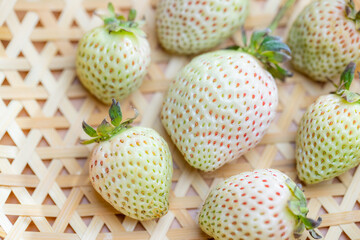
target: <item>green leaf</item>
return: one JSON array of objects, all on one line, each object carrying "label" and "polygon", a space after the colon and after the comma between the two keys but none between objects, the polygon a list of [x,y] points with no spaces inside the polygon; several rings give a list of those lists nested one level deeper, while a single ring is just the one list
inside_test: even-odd
[{"label": "green leaf", "polygon": [[349,90],[355,75],[356,64],[354,62],[350,62],[347,66],[343,73],[341,74],[339,87],[338,86],[334,84],[337,89],[335,93],[337,95],[341,97],[347,101],[349,103],[360,103],[360,94],[358,93],[352,92]]},{"label": "green leaf", "polygon": [[233,46],[230,46],[225,49],[227,50],[239,50],[239,46],[235,46],[237,45]]},{"label": "green leaf", "polygon": [[96,131],[90,126],[83,121],[83,125],[84,131],[93,139],[85,140],[81,141],[82,144],[88,144],[96,142],[101,142],[109,140],[112,137],[130,128],[131,128],[131,124],[138,115],[137,109],[134,109],[135,113],[135,116],[121,123],[122,118],[122,114],[120,106],[118,102],[113,99],[112,104],[109,110],[109,117],[110,115],[112,126],[105,118],[102,122],[98,127]]},{"label": "green leaf", "polygon": [[354,62],[350,62],[347,66],[344,71],[341,75],[340,80],[340,86],[344,86],[346,90],[349,90],[350,88],[350,86],[354,78],[355,68],[356,70],[356,64]]},{"label": "green leaf", "polygon": [[137,110],[137,109],[134,108],[134,110],[135,114],[133,118],[130,118],[123,122],[122,125],[126,126],[130,124],[138,117],[139,113]]},{"label": "green leaf", "polygon": [[110,108],[109,109],[109,114],[111,121],[112,125],[116,126],[115,127],[119,126],[122,120],[122,114],[119,102],[118,102],[114,99],[112,99],[112,104]]},{"label": "green leaf", "polygon": [[322,236],[318,234],[315,230],[311,229],[310,231],[309,229],[309,234],[313,237],[311,238],[317,239],[321,239],[322,237]]},{"label": "green leaf", "polygon": [[287,52],[287,53],[291,53],[291,51],[289,47],[283,42],[278,38],[270,36],[266,36],[260,46],[259,50],[260,52],[271,51],[279,51],[283,50]]},{"label": "green leaf", "polygon": [[262,62],[267,71],[275,78],[279,79],[283,81],[287,77],[293,76],[291,72],[279,66],[278,64],[291,60],[291,51],[289,47],[284,43],[280,37],[274,36],[269,35],[271,31],[270,29],[263,29],[265,30],[254,31],[251,37],[249,46],[240,48],[232,47],[227,49],[242,51],[252,55]]},{"label": "green leaf", "polygon": [[350,19],[355,20],[356,16],[355,5],[353,1],[354,0],[350,0],[347,2],[347,6],[345,8],[346,16]]},{"label": "green leaf", "polygon": [[98,135],[103,136],[108,136],[110,132],[115,128],[109,124],[111,123],[109,123],[105,120],[107,119],[104,119],[97,129],[97,131]]},{"label": "green leaf", "polygon": [[[300,184],[297,184],[289,178],[285,181],[286,185],[291,192],[291,196],[289,201],[288,202],[288,207],[291,212],[296,216],[296,225],[294,230],[294,234],[295,238],[297,238],[301,235],[304,230],[304,228],[308,230],[309,230],[310,234],[314,234],[315,238],[319,236],[313,229],[318,227],[320,224],[322,220],[320,217],[316,220],[311,219],[306,217],[307,214],[309,210],[308,209],[306,203],[306,198],[303,192]],[[313,233],[310,232],[313,231]]]},{"label": "green leaf", "polygon": [[281,67],[277,64],[267,64],[266,67],[267,70],[273,77],[282,81],[284,81],[286,77],[291,77],[293,74],[289,71],[288,70]]},{"label": "green leaf", "polygon": [[353,0],[349,0],[348,2],[347,0],[347,5],[345,7],[345,13],[347,18],[351,20],[355,23],[355,26],[357,30],[360,30],[360,11],[356,11],[354,2]]},{"label": "green leaf", "polygon": [[118,15],[117,13],[116,18],[116,19],[120,21],[120,22],[125,21],[126,21],[126,18],[122,15]]},{"label": "green leaf", "polygon": [[258,47],[263,40],[263,38],[269,34],[270,34],[271,31],[268,29],[266,29],[262,30],[254,31],[252,35],[251,34],[250,44],[249,48],[254,49],[254,50],[259,48]]},{"label": "green leaf", "polygon": [[112,15],[110,16],[115,16],[115,9],[112,3],[110,2],[109,1],[107,8],[108,8],[108,12]]},{"label": "green leaf", "polygon": [[320,226],[322,221],[322,219],[323,218],[319,217],[318,218],[316,221],[312,219],[308,218],[307,219],[310,224],[311,222],[311,227],[314,228],[316,228]]},{"label": "green leaf", "polygon": [[103,19],[104,23],[104,24],[108,25],[112,23],[113,21],[114,23],[114,18],[110,17],[106,18]]},{"label": "green leaf", "polygon": [[134,21],[136,17],[137,13],[135,9],[130,9],[130,11],[128,17],[128,21]]},{"label": "green leaf", "polygon": [[300,209],[300,202],[297,198],[296,200],[290,200],[288,203],[288,207],[291,211],[293,214],[297,216],[302,215],[302,213]]},{"label": "green leaf", "polygon": [[344,90],[342,94],[341,93],[341,97],[343,97],[347,102],[352,103],[359,102],[360,104],[360,94],[352,92],[348,90]]},{"label": "green leaf", "polygon": [[284,62],[289,61],[291,58],[291,56],[286,53],[280,52],[274,52],[270,51],[268,52],[264,52],[263,51],[262,56],[264,56],[268,59],[267,60],[273,63]]},{"label": "green leaf", "polygon": [[95,129],[93,128],[84,121],[82,123],[82,127],[84,131],[88,136],[93,137],[97,137],[98,135]]},{"label": "green leaf", "polygon": [[123,15],[117,14],[115,13],[115,9],[112,3],[110,2],[109,1],[108,7],[108,11],[106,14],[102,14],[98,13],[97,15],[99,15],[104,22],[104,24],[109,33],[114,32],[118,33],[123,32],[128,32],[141,37],[146,37],[145,33],[139,28],[143,25],[143,21],[135,21],[136,15],[136,11],[133,9],[130,10],[127,20]]},{"label": "green leaf", "polygon": [[296,239],[301,237],[301,236],[305,229],[305,227],[304,223],[303,223],[300,221],[299,220],[296,224],[295,228],[294,229],[294,236]]}]

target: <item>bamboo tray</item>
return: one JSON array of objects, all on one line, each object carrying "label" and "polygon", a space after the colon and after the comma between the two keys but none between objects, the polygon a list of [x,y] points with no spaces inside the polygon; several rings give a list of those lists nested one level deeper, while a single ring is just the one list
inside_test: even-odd
[{"label": "bamboo tray", "polygon": [[[256,148],[239,159],[214,172],[205,174],[189,167],[171,142],[161,125],[159,118],[163,95],[174,76],[192,58],[169,55],[162,50],[156,40],[154,23],[156,0],[115,0],[114,4],[117,10],[127,11],[132,7],[147,19],[146,31],[152,47],[152,63],[148,74],[141,88],[122,102],[125,118],[132,115],[131,106],[137,107],[141,114],[136,123],[141,125],[155,128],[170,144],[175,166],[169,213],[159,220],[140,222],[119,214],[96,194],[88,179],[87,157],[91,148],[79,144],[79,139],[85,137],[80,127],[83,119],[93,125],[98,125],[107,113],[107,106],[101,104],[87,93],[76,78],[74,65],[76,44],[84,32],[102,22],[92,14],[93,9],[106,8],[108,1],[96,0],[0,0],[0,199],[0,238],[9,240],[62,239],[76,240],[81,239],[135,239],[172,240],[209,239],[201,231],[196,222],[196,215],[210,188],[222,179],[241,172],[257,168],[276,168],[296,179],[294,159],[294,142],[296,127],[306,107],[320,95],[330,92],[333,87],[327,84],[318,84],[297,73],[285,83],[278,82],[280,99],[277,117],[267,134]],[[312,218],[322,214],[323,220],[320,230],[326,239],[360,239],[360,168],[355,168],[333,180],[313,186],[305,186]],[[284,1],[280,0],[251,0],[251,14],[246,23],[247,30],[265,28]],[[298,13],[311,0],[298,0],[292,10],[284,19],[277,33],[285,37],[290,24]],[[221,47],[240,42],[241,36],[239,31]],[[360,90],[359,80],[353,88]],[[300,239],[309,239],[308,234]]]}]

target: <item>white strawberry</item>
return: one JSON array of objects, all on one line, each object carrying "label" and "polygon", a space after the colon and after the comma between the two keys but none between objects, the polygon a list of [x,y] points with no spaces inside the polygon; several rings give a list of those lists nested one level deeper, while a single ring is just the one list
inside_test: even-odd
[{"label": "white strawberry", "polygon": [[311,77],[313,80],[325,82],[329,79],[337,78],[350,61],[358,63],[360,58],[360,11],[356,11],[353,0],[316,0],[309,3],[299,15],[292,26],[289,33],[287,42],[292,52],[292,60],[291,62],[295,69]]},{"label": "white strawberry", "polygon": [[290,73],[283,69],[277,64],[289,59],[289,49],[279,38],[268,35],[269,31],[256,31],[252,37],[250,45],[242,48],[236,47],[226,50],[221,50],[204,54],[193,59],[177,76],[175,80],[171,85],[164,101],[161,117],[162,122],[173,141],[191,166],[206,171],[213,171],[228,162],[238,158],[259,143],[275,116],[278,99],[277,88],[273,77],[282,78]]},{"label": "white strawberry", "polygon": [[83,130],[94,139],[82,142],[86,144],[95,142],[99,142],[94,148],[90,156],[90,179],[96,191],[117,210],[126,215],[139,220],[147,220],[160,217],[167,213],[169,204],[168,200],[173,170],[171,154],[167,144],[163,138],[153,129],[141,127],[130,127],[133,118],[121,123],[122,115],[119,104],[113,100],[109,113],[112,125],[105,120],[101,124],[96,131],[83,121]]},{"label": "white strawberry", "polygon": [[76,57],[76,69],[79,79],[85,88],[102,102],[106,104],[110,104],[113,98],[120,100],[125,98],[140,86],[147,72],[147,69],[150,63],[150,47],[144,32],[139,28],[141,23],[134,21],[137,12],[131,10],[129,14],[128,20],[121,16],[115,14],[113,5],[109,2],[109,16],[103,16],[104,25],[93,29],[86,33],[79,42]]},{"label": "white strawberry", "polygon": [[168,51],[180,54],[196,54],[210,49],[216,46],[233,34],[244,22],[248,14],[249,4],[249,0],[214,0],[210,1],[206,0],[162,0],[157,4],[156,19],[156,25],[158,38],[163,47]]},{"label": "white strawberry", "polygon": [[296,158],[298,175],[301,180],[309,184],[316,183],[333,178],[356,166],[360,163],[360,95],[349,90],[351,84],[353,80],[356,66],[354,63],[350,63],[342,74],[340,81],[340,85],[335,93],[325,95],[320,97],[312,104],[308,108],[300,121],[296,139]]},{"label": "white strawberry", "polygon": [[216,240],[225,239],[247,240],[264,239],[268,240],[283,239],[290,239],[292,236],[299,237],[306,228],[314,238],[322,238],[313,229],[320,225],[321,218],[315,221],[306,217],[308,210],[304,193],[301,190],[289,177],[277,170],[271,169],[264,169],[251,172],[245,172],[229,178],[217,185],[209,194],[201,210],[199,217],[199,223],[202,230]]}]

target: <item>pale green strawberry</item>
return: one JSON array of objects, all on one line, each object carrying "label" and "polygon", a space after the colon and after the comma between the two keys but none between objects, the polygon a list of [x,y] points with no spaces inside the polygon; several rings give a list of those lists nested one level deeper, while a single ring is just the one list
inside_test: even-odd
[{"label": "pale green strawberry", "polygon": [[360,61],[360,14],[356,13],[354,4],[352,0],[317,0],[311,2],[300,14],[292,26],[289,33],[287,42],[292,52],[292,60],[291,62],[295,69],[307,75],[314,80],[319,81],[325,81],[338,78],[343,70],[350,61],[354,61],[356,63]]},{"label": "pale green strawberry", "polygon": [[242,48],[238,47],[203,54],[195,58],[179,72],[175,80],[170,86],[162,108],[161,119],[164,126],[171,138],[190,165],[204,171],[213,171],[228,162],[238,158],[259,143],[275,116],[278,102],[278,95],[274,77],[281,78],[290,73],[279,67],[278,63],[289,59],[288,53],[289,49],[279,38],[268,35],[269,31],[258,31],[253,34],[250,45]]},{"label": "pale green strawberry", "polygon": [[245,172],[231,177],[220,183],[211,191],[206,199],[199,216],[199,224],[202,230],[216,240],[228,239],[239,240],[255,240],[262,239],[267,240],[290,239],[293,237],[299,237],[306,228],[315,239],[322,238],[314,230],[321,222],[321,218],[315,221],[306,217],[308,210],[305,196],[301,189],[286,175],[277,170],[271,169],[263,169],[250,172]]},{"label": "pale green strawberry", "polygon": [[140,23],[134,21],[136,15],[135,11],[130,11],[128,20],[121,16],[115,14],[112,4],[109,4],[109,16],[103,16],[104,25],[93,29],[85,34],[79,42],[76,57],[76,68],[77,74],[82,84],[96,97],[105,104],[110,104],[112,99],[120,100],[125,98],[140,86],[147,72],[147,69],[150,63],[150,47],[144,33],[139,29]]},{"label": "pale green strawberry", "polygon": [[340,85],[336,93],[331,94],[319,97],[306,111],[301,120],[298,130],[296,140],[296,158],[298,175],[301,180],[308,184],[316,183],[333,178],[356,166],[360,163],[360,95],[349,91],[349,88],[354,76],[355,64],[350,63],[341,78]]},{"label": "pale green strawberry", "polygon": [[169,204],[169,194],[173,171],[171,154],[167,144],[163,138],[153,129],[141,127],[131,127],[132,118],[121,123],[122,116],[119,104],[113,100],[109,113],[111,120],[111,124],[104,120],[99,127],[95,130],[84,122],[83,125],[84,131],[94,139],[83,142],[87,144],[94,142],[98,143],[94,148],[90,156],[90,167],[89,171],[91,183],[96,191],[117,210],[126,215],[139,220],[147,220],[160,217],[168,212]]},{"label": "pale green strawberry", "polygon": [[203,52],[215,47],[233,34],[244,23],[249,11],[249,0],[185,0],[162,0],[157,4],[156,19],[156,27],[159,40],[161,44],[167,51],[179,54],[195,54]]}]

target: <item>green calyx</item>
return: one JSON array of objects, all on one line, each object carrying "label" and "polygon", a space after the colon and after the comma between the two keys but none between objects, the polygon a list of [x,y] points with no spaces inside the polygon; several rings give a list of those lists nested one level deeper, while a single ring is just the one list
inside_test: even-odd
[{"label": "green calyx", "polygon": [[291,192],[292,196],[288,203],[288,208],[296,218],[296,224],[294,232],[294,237],[299,238],[302,234],[305,229],[309,231],[310,235],[315,239],[319,239],[322,238],[314,229],[318,227],[321,223],[322,219],[320,217],[316,220],[311,219],[306,217],[306,216],[309,211],[307,207],[307,203],[306,198],[301,188],[301,185],[298,185],[289,178],[285,180],[287,186]]},{"label": "green calyx", "polygon": [[273,77],[278,79],[284,81],[286,77],[291,77],[292,73],[286,69],[280,66],[280,63],[288,62],[291,58],[291,51],[289,47],[284,43],[280,37],[275,36],[271,36],[270,33],[275,30],[279,23],[282,18],[290,7],[294,4],[295,0],[287,0],[283,6],[279,10],[275,17],[267,29],[256,31],[254,31],[251,37],[249,46],[247,42],[246,34],[244,28],[242,28],[242,33],[243,47],[236,46],[228,48],[230,49],[242,51],[252,55],[256,58],[263,64],[265,68]]},{"label": "green calyx", "polygon": [[345,14],[347,18],[355,22],[356,29],[359,31],[360,31],[360,11],[356,11],[354,2],[352,1],[354,0],[349,0],[345,8]]},{"label": "green calyx", "polygon": [[337,89],[335,93],[336,94],[341,97],[345,99],[347,102],[352,103],[360,103],[360,94],[352,92],[349,90],[352,82],[353,81],[356,67],[356,63],[350,62],[345,69],[340,78],[340,83],[341,84],[337,85],[333,83],[334,85]]},{"label": "green calyx", "polygon": [[139,36],[145,37],[146,35],[140,28],[143,24],[145,22],[141,21],[135,21],[136,15],[136,10],[132,9],[130,11],[127,19],[122,15],[116,14],[115,11],[113,4],[111,3],[112,2],[108,3],[108,13],[104,15],[100,14],[98,14],[102,19],[106,28],[109,32],[109,33],[114,32],[118,33],[121,32],[125,32],[132,33]]},{"label": "green calyx", "polygon": [[82,126],[83,130],[89,136],[93,138],[89,140],[85,140],[80,143],[84,144],[90,144],[96,142],[100,142],[109,140],[112,137],[126,130],[127,129],[131,128],[131,124],[138,115],[138,113],[135,108],[135,116],[123,122],[122,123],[122,114],[121,110],[120,105],[117,101],[113,99],[112,104],[109,110],[109,115],[111,120],[110,124],[105,118],[96,130],[89,125],[83,120]]},{"label": "green calyx", "polygon": [[291,75],[293,74],[278,64],[291,60],[291,55],[290,57],[291,52],[290,48],[283,42],[280,37],[270,35],[271,31],[270,29],[266,29],[253,32],[248,46],[245,34],[243,29],[243,39],[244,47],[240,47],[236,46],[234,47],[230,47],[229,49],[241,51],[245,52],[252,55],[256,58],[263,64],[265,68],[273,77],[278,79],[283,80],[287,77],[293,76]]}]

